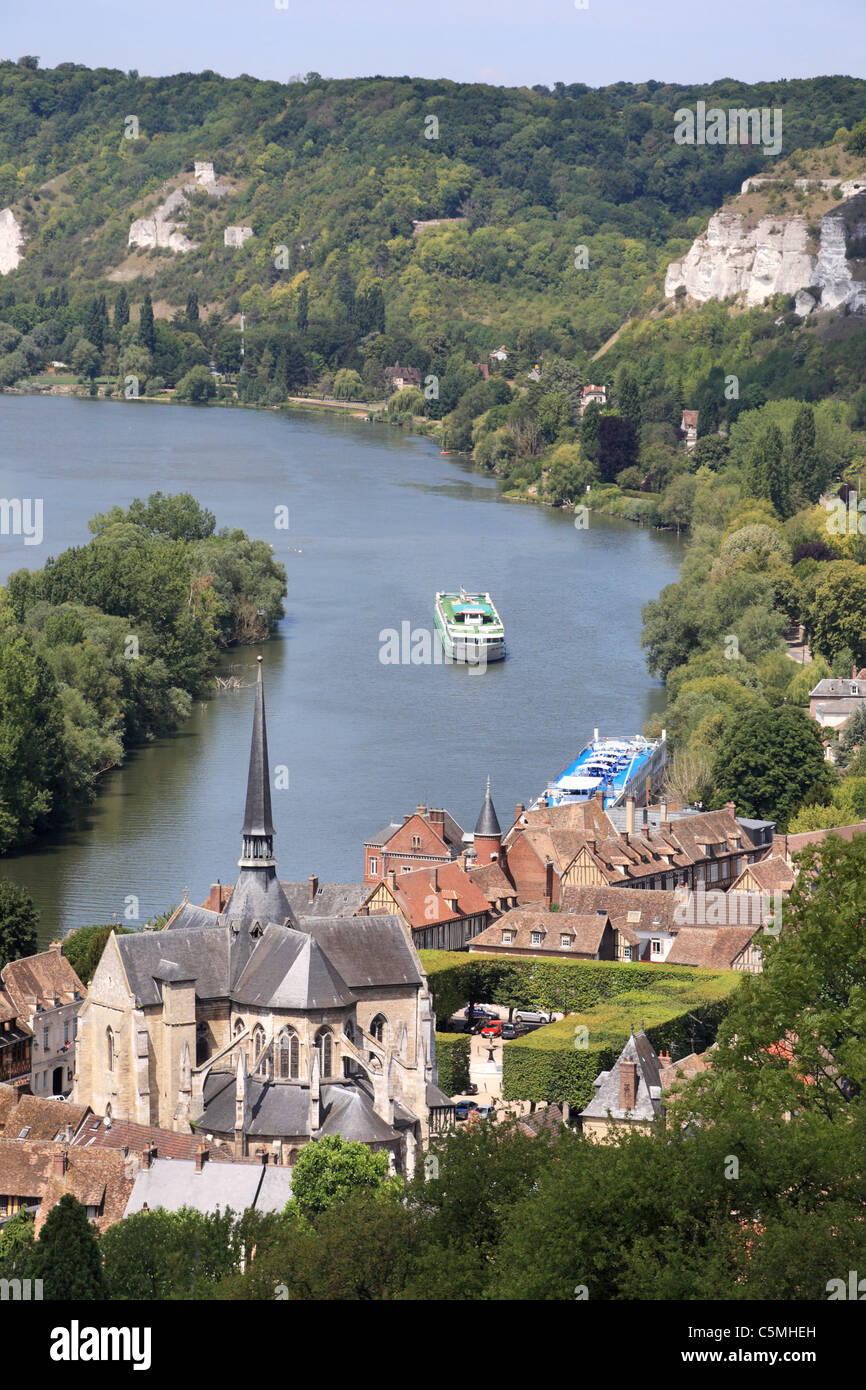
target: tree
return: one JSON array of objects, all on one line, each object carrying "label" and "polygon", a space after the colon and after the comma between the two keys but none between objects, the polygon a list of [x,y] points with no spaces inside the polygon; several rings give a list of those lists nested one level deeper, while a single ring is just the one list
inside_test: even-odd
[{"label": "tree", "polygon": [[808,617],[813,649],[832,662],[843,651],[851,652],[859,667],[866,663],[866,568],[851,561],[838,561],[821,566],[822,579],[816,586]]},{"label": "tree", "polygon": [[[638,436],[632,421],[617,415],[601,415],[598,421],[598,467],[603,481],[613,481],[618,473],[637,462],[638,454]],[[591,407],[587,407],[587,415]]]},{"label": "tree", "polygon": [[130,315],[129,298],[125,286],[121,285],[116,296],[113,319],[113,326],[116,333],[119,333],[120,329],[128,324]]},{"label": "tree", "polygon": [[341,1203],[349,1193],[364,1190],[376,1192],[388,1183],[388,1154],[383,1151],[374,1153],[363,1143],[343,1140],[340,1135],[327,1135],[320,1139],[312,1141],[302,1148],[293,1170],[292,1181],[293,1200],[303,1215],[313,1217]]},{"label": "tree", "polygon": [[146,292],[144,296],[139,319],[139,342],[153,354],[156,346],[156,338],[153,308],[150,293]]},{"label": "tree", "polygon": [[212,375],[206,366],[200,364],[191,368],[178,382],[175,388],[175,395],[177,399],[193,402],[205,402],[216,395],[216,386]]},{"label": "tree", "polygon": [[830,781],[819,728],[801,709],[788,706],[776,710],[763,706],[732,716],[713,764],[713,781],[716,789],[715,802],[720,807],[727,801],[736,802],[738,814],[777,821],[780,829],[785,828],[790,817],[810,794],[820,800]]},{"label": "tree", "polygon": [[62,946],[62,951],[83,984],[88,985],[92,979],[111,933],[122,934],[129,934],[129,929],[116,924],[90,926],[79,928],[65,937]]},{"label": "tree", "polygon": [[810,405],[805,404],[800,407],[792,426],[789,448],[791,482],[799,495],[808,502],[817,502],[829,480],[829,476],[821,466],[816,446],[816,431],[814,410]]},{"label": "tree", "polygon": [[296,316],[296,324],[298,331],[302,333],[306,331],[308,324],[309,291],[305,282],[299,289]]},{"label": "tree", "polygon": [[37,948],[38,914],[35,909],[29,892],[8,880],[0,879],[0,970],[9,962],[34,954]]},{"label": "tree", "polygon": [[101,365],[101,355],[96,346],[86,338],[81,338],[76,344],[71,357],[71,365],[77,374],[92,381],[98,373]]},{"label": "tree", "polygon": [[65,1301],[90,1301],[104,1299],[104,1284],[96,1231],[88,1220],[84,1206],[71,1194],[65,1193],[49,1213],[34,1251],[34,1276],[43,1279],[43,1296],[46,1300]]},{"label": "tree", "polygon": [[47,826],[64,804],[63,787],[65,756],[62,718],[55,679],[46,661],[35,652],[32,636],[16,623],[7,605],[0,606],[0,852],[29,839]]},{"label": "tree", "polygon": [[781,432],[775,424],[770,424],[756,440],[748,454],[744,478],[747,490],[752,496],[769,500],[781,517],[787,517],[791,512],[790,481]]},{"label": "tree", "polygon": [[0,1279],[29,1278],[33,1259],[35,1222],[33,1213],[21,1210],[5,1222],[0,1229]]},{"label": "tree", "polygon": [[642,420],[642,415],[639,390],[634,377],[627,365],[623,365],[620,369],[616,379],[615,396],[618,414],[631,422],[636,432],[640,431]]},{"label": "tree", "polygon": [[188,294],[186,304],[186,318],[189,322],[196,323],[199,321],[199,310],[198,295],[196,289],[191,289]]},{"label": "tree", "polygon": [[596,461],[598,457],[599,424],[602,417],[600,408],[597,402],[592,402],[586,407],[581,421],[580,434],[580,446],[583,457],[592,462]]},{"label": "tree", "polygon": [[355,370],[343,368],[336,373],[333,390],[336,399],[357,400],[363,396],[364,388],[361,377]]}]

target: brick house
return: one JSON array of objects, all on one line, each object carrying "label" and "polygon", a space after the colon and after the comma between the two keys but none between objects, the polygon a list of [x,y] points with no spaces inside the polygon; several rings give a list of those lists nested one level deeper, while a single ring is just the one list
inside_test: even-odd
[{"label": "brick house", "polygon": [[413,813],[404,815],[402,823],[393,822],[364,843],[364,864],[363,881],[365,885],[376,885],[392,871],[399,874],[406,873],[423,866],[444,865],[456,859],[464,850],[464,837],[462,829],[450,814],[441,809],[429,809],[420,803]]},{"label": "brick house", "polygon": [[371,889],[358,911],[359,916],[375,916],[382,913],[398,915],[408,926],[415,949],[460,950],[489,924],[491,912],[487,896],[460,863],[453,862],[398,874],[393,870]]}]

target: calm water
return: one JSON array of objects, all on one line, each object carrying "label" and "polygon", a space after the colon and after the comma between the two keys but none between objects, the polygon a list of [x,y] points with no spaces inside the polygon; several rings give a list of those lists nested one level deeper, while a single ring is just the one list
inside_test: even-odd
[{"label": "calm water", "polygon": [[[597,725],[606,733],[632,733],[661,703],[663,691],[649,679],[639,645],[641,605],[675,578],[682,549],[675,539],[599,517],[579,532],[565,514],[501,501],[497,485],[401,431],[339,418],[0,395],[0,450],[3,496],[44,498],[44,542],[39,546],[0,536],[0,579],[88,539],[87,521],[95,512],[156,490],[191,492],[226,524],[270,540],[288,572],[287,616],[264,652],[271,763],[289,768],[289,789],[273,793],[279,865],[283,879],[360,880],[362,839],[421,802],[447,807],[465,828],[473,829],[489,773],[501,821],[572,759]],[[103,777],[98,801],[68,830],[24,854],[5,858],[0,872],[29,887],[41,912],[43,939],[73,926],[122,918],[129,894],[138,897],[140,921],[180,901],[185,887],[200,902],[213,880],[233,881],[239,854],[256,650],[242,647],[228,655],[246,687],[200,703],[181,732],[132,754],[124,767]],[[383,665],[379,632],[407,623],[432,630],[433,593],[461,585],[490,589],[506,623],[509,658],[480,675],[445,665]],[[275,530],[275,508],[290,507],[291,531]]]}]

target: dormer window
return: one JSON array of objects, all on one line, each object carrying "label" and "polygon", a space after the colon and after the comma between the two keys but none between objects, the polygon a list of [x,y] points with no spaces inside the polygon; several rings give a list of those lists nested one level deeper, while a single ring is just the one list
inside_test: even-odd
[{"label": "dormer window", "polygon": [[567,934],[561,934],[560,941],[561,948],[565,949],[570,948],[573,938]]},{"label": "dormer window", "polygon": [[533,931],[531,934],[531,945],[539,945],[543,944],[543,939],[544,933],[540,931]]},{"label": "dormer window", "polygon": [[515,932],[512,930],[503,930],[501,936],[502,944],[512,944],[515,939]]}]

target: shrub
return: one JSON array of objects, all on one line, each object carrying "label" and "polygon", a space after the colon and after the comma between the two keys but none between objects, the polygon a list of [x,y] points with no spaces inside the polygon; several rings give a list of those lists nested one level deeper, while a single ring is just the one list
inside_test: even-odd
[{"label": "shrub", "polygon": [[438,1068],[438,1086],[449,1096],[465,1092],[469,1082],[470,1048],[470,1038],[469,1034],[451,1033],[436,1033],[436,1049]]}]

